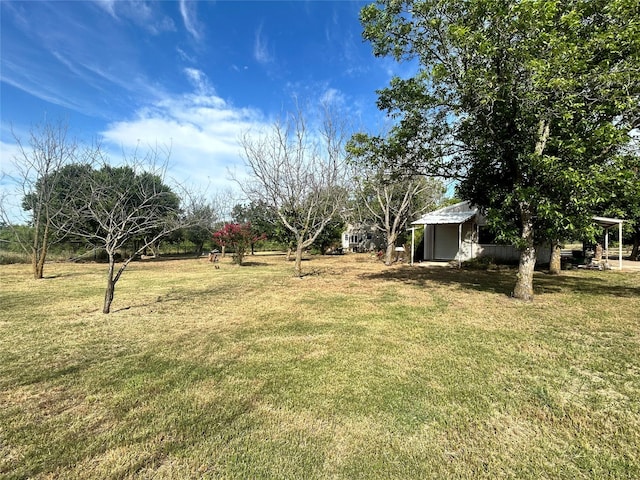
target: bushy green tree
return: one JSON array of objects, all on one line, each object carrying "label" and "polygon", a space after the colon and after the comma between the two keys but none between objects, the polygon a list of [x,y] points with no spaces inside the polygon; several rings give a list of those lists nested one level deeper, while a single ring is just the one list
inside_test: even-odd
[{"label": "bushy green tree", "polygon": [[189,212],[190,222],[192,225],[183,229],[182,236],[187,240],[192,242],[195,246],[197,256],[202,254],[205,242],[209,241],[215,229],[215,225],[218,220],[218,216],[211,205],[201,204],[195,206],[192,212]]},{"label": "bushy green tree", "polygon": [[339,217],[337,217],[329,223],[323,230],[319,236],[318,236],[313,244],[319,251],[323,255],[327,253],[330,248],[341,245],[341,237],[345,229],[345,223],[343,219]]},{"label": "bushy green tree", "polygon": [[602,208],[607,215],[626,219],[625,230],[629,233],[632,243],[631,260],[640,260],[640,155],[637,150],[633,152],[628,152],[620,157],[617,161],[604,170],[603,175],[607,194]]}]

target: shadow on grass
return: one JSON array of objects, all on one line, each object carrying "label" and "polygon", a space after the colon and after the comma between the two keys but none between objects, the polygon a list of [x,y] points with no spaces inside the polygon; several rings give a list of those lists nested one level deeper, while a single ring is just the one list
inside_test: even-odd
[{"label": "shadow on grass", "polygon": [[[168,254],[155,257],[151,257],[143,259],[138,257],[131,262],[138,263],[149,263],[166,262],[173,261],[196,260],[204,260],[208,259],[206,255],[198,255],[191,253],[187,254]],[[107,263],[106,261],[102,263]]]},{"label": "shadow on grass", "polygon": [[[431,284],[454,285],[464,289],[503,294],[510,297],[515,286],[517,269],[490,271],[457,269],[442,267],[418,267],[403,266],[398,268],[389,269],[373,274],[363,274],[360,278],[396,282],[401,282],[419,287],[427,287]],[[624,297],[633,297],[640,296],[640,287],[637,283],[633,286],[626,284],[624,274],[609,272],[569,272],[558,275],[550,275],[541,271],[536,271],[534,279],[534,294],[541,294],[559,293],[568,291],[578,293],[603,296]]]},{"label": "shadow on grass", "polygon": [[265,267],[269,265],[270,264],[262,262],[254,261],[243,261],[241,267]]}]

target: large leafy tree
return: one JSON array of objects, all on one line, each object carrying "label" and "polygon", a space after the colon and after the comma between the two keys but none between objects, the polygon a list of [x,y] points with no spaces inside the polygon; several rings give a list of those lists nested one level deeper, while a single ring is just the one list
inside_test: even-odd
[{"label": "large leafy tree", "polygon": [[536,245],[544,239],[552,241],[584,230],[602,192],[599,173],[616,155],[639,122],[640,6],[627,0],[510,0],[381,0],[361,10],[365,38],[371,41],[376,55],[390,55],[399,60],[415,59],[418,66],[416,75],[408,79],[393,78],[391,86],[379,93],[379,106],[399,118],[389,138],[363,137],[356,139],[363,145],[383,153],[382,157],[414,170],[459,176],[459,195],[486,211],[502,235],[520,246],[521,254],[514,296],[523,299],[533,299],[533,271],[536,260]]},{"label": "large leafy tree", "polygon": [[640,260],[640,153],[637,149],[633,152],[628,152],[620,157],[617,161],[606,169],[603,174],[609,195],[606,196],[606,202],[603,206],[605,213],[609,215],[627,219],[626,228],[630,235],[632,242],[631,260]]},{"label": "large leafy tree", "polygon": [[321,254],[325,255],[330,249],[337,248],[341,245],[341,237],[345,230],[346,225],[344,219],[340,216],[335,218],[327,225],[316,239],[313,246],[317,248]]},{"label": "large leafy tree", "polygon": [[219,217],[212,205],[207,204],[203,202],[198,202],[189,213],[189,218],[191,225],[185,228],[182,232],[183,237],[195,245],[196,252],[197,256],[202,254],[205,242],[209,241],[215,229],[216,224],[219,220]]}]

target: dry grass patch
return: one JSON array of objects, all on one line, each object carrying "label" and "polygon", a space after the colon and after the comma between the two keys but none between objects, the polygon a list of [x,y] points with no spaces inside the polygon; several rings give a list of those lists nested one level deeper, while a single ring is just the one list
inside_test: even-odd
[{"label": "dry grass patch", "polygon": [[312,257],[302,265],[309,274],[301,279],[293,277],[293,267],[280,255],[257,255],[241,268],[224,258],[218,271],[202,258],[131,263],[118,285],[111,315],[101,315],[105,265],[47,264],[48,279],[31,281],[27,265],[0,266],[0,476],[8,478],[364,478],[636,478],[640,476],[640,369],[639,350],[640,273],[570,271],[558,277],[536,274],[537,298],[531,305],[510,299],[514,271],[487,272],[400,265],[387,268],[367,255]]}]

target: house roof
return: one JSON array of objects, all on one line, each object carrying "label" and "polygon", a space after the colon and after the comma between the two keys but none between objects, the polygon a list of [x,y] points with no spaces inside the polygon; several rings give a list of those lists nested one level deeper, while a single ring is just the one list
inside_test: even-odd
[{"label": "house roof", "polygon": [[477,208],[473,208],[468,202],[461,202],[454,205],[448,206],[428,213],[412,223],[413,225],[454,224],[461,224],[474,217],[478,212]]}]

